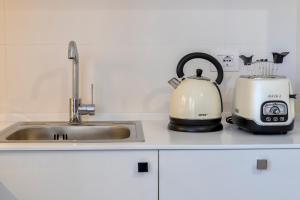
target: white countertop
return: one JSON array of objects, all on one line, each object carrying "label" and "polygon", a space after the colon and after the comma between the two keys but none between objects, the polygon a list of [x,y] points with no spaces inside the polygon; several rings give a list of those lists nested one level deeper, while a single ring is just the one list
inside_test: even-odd
[{"label": "white countertop", "polygon": [[[125,150],[123,149],[129,150],[142,149],[146,150],[153,149],[187,149],[185,150],[194,149],[281,149],[300,148],[300,120],[296,120],[295,125],[295,129],[286,135],[255,135],[239,130],[235,125],[231,125],[224,123],[224,130],[219,132],[209,133],[186,133],[169,131],[167,128],[168,120],[142,120],[145,142],[127,143],[0,143],[0,150]],[[17,122],[18,121],[5,122],[1,121],[0,124],[0,131]]]}]

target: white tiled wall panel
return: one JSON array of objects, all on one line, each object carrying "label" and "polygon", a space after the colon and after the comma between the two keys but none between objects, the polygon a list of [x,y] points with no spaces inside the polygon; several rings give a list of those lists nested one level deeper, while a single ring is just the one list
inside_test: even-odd
[{"label": "white tiled wall panel", "polygon": [[4,69],[5,63],[5,49],[4,45],[5,41],[5,34],[4,27],[5,29],[4,18],[4,0],[0,0],[0,114],[6,112],[6,105],[5,107],[6,101],[6,90],[5,73]]},{"label": "white tiled wall panel", "polygon": [[7,98],[9,103],[7,111],[17,113],[21,112],[34,113],[44,112],[48,113],[67,112],[68,98],[71,93],[71,87],[69,87],[71,82],[71,67],[65,58],[65,46],[45,45],[47,46],[39,45],[8,45],[6,48],[6,71],[7,83],[9,86],[8,94]]},{"label": "white tiled wall panel", "polygon": [[0,45],[3,45],[5,42],[5,22],[4,7],[4,0],[0,0]]},{"label": "white tiled wall panel", "polygon": [[4,46],[0,45],[0,113],[5,113],[7,111],[6,102],[7,98],[6,97],[6,87],[4,66],[5,60],[5,55]]},{"label": "white tiled wall panel", "polygon": [[[67,45],[69,40],[77,40],[79,49],[81,69],[81,93],[85,102],[90,100],[89,87],[90,83],[95,83],[95,97],[98,113],[167,113],[170,94],[172,90],[167,84],[168,80],[174,76],[177,63],[182,56],[193,51],[204,51],[214,55],[224,51],[239,54],[253,54],[263,57],[270,56],[271,51],[292,51],[281,71],[295,82],[296,78],[297,0],[189,0],[185,1],[179,0],[85,0],[0,0],[0,5],[4,7],[4,16],[0,17],[0,37],[3,37],[3,47],[5,62],[2,67],[7,81],[6,89],[7,111],[11,113],[68,113],[68,99],[71,94],[71,63],[67,58]],[[238,73],[226,73],[225,80],[221,87],[226,110],[230,110],[233,86]],[[186,73],[191,74],[198,66],[197,62],[191,62]],[[215,73],[207,72],[205,76],[215,77]],[[203,68],[210,70],[206,62]]]},{"label": "white tiled wall panel", "polygon": [[[297,28],[298,26],[297,33],[298,37],[297,38],[297,65],[296,70],[297,68],[296,77],[300,77],[300,70],[299,66],[300,62],[300,50],[299,52],[300,46],[300,36],[299,38],[300,34],[300,2],[298,2],[298,24]],[[296,85],[298,86],[296,91],[297,94],[299,94],[300,90],[300,79],[298,78],[296,78]],[[300,101],[296,101],[296,110],[298,114],[300,111]]]}]

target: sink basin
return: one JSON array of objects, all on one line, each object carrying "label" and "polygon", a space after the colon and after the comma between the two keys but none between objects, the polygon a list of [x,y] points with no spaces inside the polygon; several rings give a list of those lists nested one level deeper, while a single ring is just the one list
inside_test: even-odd
[{"label": "sink basin", "polygon": [[15,124],[3,131],[0,136],[0,142],[16,142],[14,143],[23,142],[96,142],[140,142],[144,141],[143,133],[142,129],[141,122],[137,122],[91,122],[83,123],[79,125],[69,125],[68,123],[58,122],[23,122]]}]

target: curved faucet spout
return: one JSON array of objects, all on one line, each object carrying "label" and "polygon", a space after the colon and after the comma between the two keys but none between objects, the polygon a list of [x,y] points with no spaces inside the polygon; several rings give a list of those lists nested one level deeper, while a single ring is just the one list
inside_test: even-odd
[{"label": "curved faucet spout", "polygon": [[79,56],[76,43],[75,41],[70,41],[68,47],[68,58],[71,59],[77,64],[79,63]]},{"label": "curved faucet spout", "polygon": [[[70,124],[80,124],[81,122],[81,115],[94,115],[95,113],[95,106],[92,101],[92,104],[82,104],[79,95],[79,55],[76,43],[75,41],[70,41],[68,47],[68,58],[72,60],[73,62],[72,61],[73,66],[72,67],[73,71],[72,80],[72,96],[70,99]],[[92,88],[92,92],[93,94],[93,90]]]},{"label": "curved faucet spout", "polygon": [[79,55],[76,43],[75,41],[70,41],[68,47],[68,58],[72,60],[73,61],[72,65],[73,63],[72,81],[72,96],[74,99],[78,99],[79,97]]}]

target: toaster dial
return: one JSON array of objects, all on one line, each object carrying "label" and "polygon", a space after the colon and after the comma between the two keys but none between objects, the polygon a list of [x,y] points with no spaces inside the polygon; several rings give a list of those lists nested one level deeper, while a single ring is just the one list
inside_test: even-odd
[{"label": "toaster dial", "polygon": [[261,110],[261,118],[262,122],[271,123],[275,123],[286,122],[288,119],[288,107],[286,103],[282,101],[268,101],[263,104]]}]

